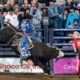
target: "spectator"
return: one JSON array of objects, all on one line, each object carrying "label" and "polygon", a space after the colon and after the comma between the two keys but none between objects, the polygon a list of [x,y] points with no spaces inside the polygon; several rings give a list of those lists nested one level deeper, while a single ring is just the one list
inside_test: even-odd
[{"label": "spectator", "polygon": [[76,8],[75,12],[78,14],[79,18],[79,24],[78,24],[80,27],[80,9]]},{"label": "spectator", "polygon": [[15,3],[14,9],[19,9],[19,6],[16,4]]},{"label": "spectator", "polygon": [[[23,9],[30,8],[31,8],[31,4],[27,3],[30,1],[27,0],[22,1],[24,2],[22,6],[20,6],[25,8]],[[31,0],[31,2],[32,2],[32,1]]]},{"label": "spectator", "polygon": [[4,7],[2,9],[3,15],[3,17],[4,19],[7,14],[8,12],[8,9]]},{"label": "spectator", "polygon": [[7,0],[2,0],[2,3],[5,4],[7,3]]},{"label": "spectator", "polygon": [[40,8],[42,8],[42,4],[40,3],[38,3],[38,8],[42,9]]},{"label": "spectator", "polygon": [[62,23],[63,25],[62,20],[63,22],[63,17],[64,9],[64,5],[63,4],[59,5],[59,3],[57,6],[58,10],[58,14],[59,18],[58,16],[59,20],[58,25],[59,23],[58,27],[60,28],[63,28]]},{"label": "spectator", "polygon": [[48,7],[49,5],[49,0],[38,0],[38,2],[42,4],[43,3],[45,3]]},{"label": "spectator", "polygon": [[19,5],[20,7],[23,3],[23,0],[15,0],[15,3]]},{"label": "spectator", "polygon": [[31,17],[32,19],[32,16],[30,14],[30,8],[26,8],[25,13],[26,15]]},{"label": "spectator", "polygon": [[16,15],[17,17],[19,14],[19,7],[20,6],[16,5],[14,7],[14,12]]},{"label": "spectator", "polygon": [[79,17],[77,13],[75,12],[73,7],[70,8],[70,14],[69,12],[66,25],[66,29],[69,25],[73,24],[73,23],[75,19],[79,19]]},{"label": "spectator", "polygon": [[65,23],[61,25],[63,26],[61,27],[66,28],[66,24],[69,11],[68,12],[68,8],[67,7],[64,11],[64,12],[62,16],[63,22],[61,23]]},{"label": "spectator", "polygon": [[[50,3],[48,1],[50,0],[38,0],[38,2],[42,4],[43,3],[45,3],[46,5]],[[47,3],[47,2],[48,2],[49,3]]]},{"label": "spectator", "polygon": [[7,6],[14,6],[15,4],[15,0],[7,0]]},{"label": "spectator", "polygon": [[74,29],[78,29],[79,27],[78,23],[79,25],[79,20],[77,19],[75,19],[73,23],[74,24],[69,25],[68,28]]},{"label": "spectator", "polygon": [[18,17],[19,23],[19,29],[21,29],[21,22],[23,21],[25,13],[25,9],[22,7],[21,6]]},{"label": "spectator", "polygon": [[46,8],[42,8],[42,17],[46,17],[47,16],[48,18],[48,9]]},{"label": "spectator", "polygon": [[17,17],[19,14],[19,10],[17,9],[15,9],[14,12]]},{"label": "spectator", "polygon": [[[44,40],[47,36],[46,37],[43,35],[47,34],[46,35],[48,34],[47,30],[48,30],[49,23],[48,10],[47,8],[42,8],[42,29],[46,30],[44,31],[42,31],[42,36],[44,36],[43,43],[44,41]],[[46,42],[47,42],[47,41],[46,40]]]},{"label": "spectator", "polygon": [[73,0],[66,0],[66,2],[65,6],[70,6],[70,5],[72,1]]},{"label": "spectator", "polygon": [[66,4],[66,6],[74,7],[77,6],[77,1],[69,0],[68,1]]},{"label": "spectator", "polygon": [[59,28],[59,21],[60,21],[58,12],[58,8],[55,4],[55,2],[51,1],[48,3],[50,4],[48,10],[48,15],[50,18],[50,25],[54,28]]},{"label": "spectator", "polygon": [[2,29],[4,25],[4,24],[3,21],[4,23],[3,17],[2,10],[0,8],[0,29]]},{"label": "spectator", "polygon": [[46,8],[42,8],[42,21],[43,29],[45,25],[48,29],[49,24],[49,20],[48,13],[48,9]]},{"label": "spectator", "polygon": [[[31,4],[31,1],[34,1],[32,0],[24,0],[24,3]],[[37,0],[33,0],[35,1],[37,1]]]},{"label": "spectator", "polygon": [[26,6],[27,8],[28,4],[28,0],[24,0],[24,6]]},{"label": "spectator", "polygon": [[[38,3],[33,3],[31,8],[30,11],[30,15],[33,16],[32,23],[32,24],[35,30],[36,29],[41,29],[41,25],[42,17],[42,12],[40,8],[38,8]],[[41,32],[35,32],[35,37],[33,38],[41,42],[41,37],[40,39],[41,35]]]},{"label": "spectator", "polygon": [[7,13],[7,15],[5,17],[5,23],[9,25],[10,24],[16,28],[18,29],[19,24],[18,17],[14,14],[14,10],[11,6],[9,9],[9,13]]},{"label": "spectator", "polygon": [[4,1],[0,0],[0,7],[3,7],[3,2]]},{"label": "spectator", "polygon": [[78,13],[79,17],[79,27],[80,25],[80,9],[77,9],[76,12]]},{"label": "spectator", "polygon": [[45,3],[43,1],[42,6],[42,8],[46,8],[47,7]]},{"label": "spectator", "polygon": [[56,3],[60,5],[64,4],[65,6],[65,0],[56,0]]},{"label": "spectator", "polygon": [[78,15],[79,17],[80,15],[80,9],[76,8],[75,11]]},{"label": "spectator", "polygon": [[24,4],[28,4],[28,0],[24,0]]},{"label": "spectator", "polygon": [[32,16],[30,14],[30,8],[27,8],[25,11],[25,13],[26,17],[30,17],[30,22],[32,18]]}]

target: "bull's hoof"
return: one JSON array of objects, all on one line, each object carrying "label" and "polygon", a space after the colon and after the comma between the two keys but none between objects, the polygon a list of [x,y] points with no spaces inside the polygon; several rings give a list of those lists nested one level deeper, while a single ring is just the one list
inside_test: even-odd
[{"label": "bull's hoof", "polygon": [[52,74],[44,73],[44,77],[45,76],[52,78],[53,78],[53,75]]},{"label": "bull's hoof", "polygon": [[48,73],[44,73],[45,76],[49,76],[49,74]]}]

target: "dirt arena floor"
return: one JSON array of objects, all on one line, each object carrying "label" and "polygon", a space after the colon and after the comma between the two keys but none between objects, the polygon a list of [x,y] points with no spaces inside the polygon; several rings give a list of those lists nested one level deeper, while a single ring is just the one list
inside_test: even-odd
[{"label": "dirt arena floor", "polygon": [[80,80],[79,76],[75,75],[50,75],[50,76],[42,74],[9,74],[5,73],[7,74],[0,74],[0,80]]}]

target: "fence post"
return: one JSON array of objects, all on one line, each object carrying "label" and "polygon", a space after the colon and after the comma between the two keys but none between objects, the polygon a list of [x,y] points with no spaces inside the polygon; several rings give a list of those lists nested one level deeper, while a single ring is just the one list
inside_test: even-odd
[{"label": "fence post", "polygon": [[49,31],[49,42],[52,47],[53,41],[53,28],[50,28]]},{"label": "fence post", "polygon": [[44,42],[45,44],[48,43],[48,36],[49,38],[48,33],[48,26],[44,26]]},{"label": "fence post", "polygon": [[[50,28],[49,31],[49,42],[52,48],[53,44],[53,28]],[[53,60],[51,60],[49,61],[50,69],[50,74],[53,74]]]}]

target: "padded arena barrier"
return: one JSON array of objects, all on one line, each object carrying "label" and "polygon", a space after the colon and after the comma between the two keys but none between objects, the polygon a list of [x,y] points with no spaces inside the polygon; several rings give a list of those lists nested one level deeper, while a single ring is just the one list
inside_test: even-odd
[{"label": "padded arena barrier", "polygon": [[10,58],[6,57],[8,58],[0,58],[0,73],[43,73],[43,71],[40,67],[36,66],[32,66],[27,63],[28,62],[23,61],[23,65],[21,66],[20,62],[20,58]]},{"label": "padded arena barrier", "polygon": [[77,59],[75,58],[61,58],[59,59],[54,59],[53,62],[53,70],[54,74],[77,74],[78,72],[76,68],[77,68]]}]

